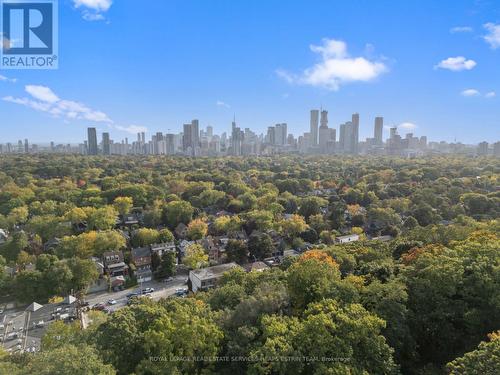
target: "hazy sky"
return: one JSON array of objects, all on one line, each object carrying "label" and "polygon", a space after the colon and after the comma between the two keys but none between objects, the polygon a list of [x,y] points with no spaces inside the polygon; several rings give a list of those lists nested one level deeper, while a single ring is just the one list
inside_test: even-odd
[{"label": "hazy sky", "polygon": [[182,124],[198,117],[201,128],[211,124],[217,133],[228,131],[234,113],[239,125],[262,132],[275,123],[287,122],[289,130],[296,135],[309,130],[309,109],[321,107],[329,111],[330,127],[349,120],[353,112],[360,112],[360,137],[373,136],[374,116],[384,116],[386,126],[399,125],[403,134],[409,130],[433,140],[458,140],[466,143],[500,140],[500,1],[463,1],[407,0],[403,1],[225,0],[114,0],[59,0],[59,69],[52,71],[0,70],[0,143],[27,138],[33,141],[79,142],[86,138],[86,126],[96,126],[99,132],[110,131],[112,139],[135,138],[136,131],[147,127],[148,132],[181,132]]}]

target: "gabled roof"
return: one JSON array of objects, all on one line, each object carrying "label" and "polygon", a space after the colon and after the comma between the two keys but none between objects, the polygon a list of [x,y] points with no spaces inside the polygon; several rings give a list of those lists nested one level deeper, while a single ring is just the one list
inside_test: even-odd
[{"label": "gabled roof", "polygon": [[34,301],[31,305],[30,304],[26,310],[27,311],[34,312],[42,308],[44,306],[35,302]]},{"label": "gabled roof", "polygon": [[70,295],[68,296],[64,299],[63,303],[66,304],[70,305],[76,302],[77,299],[74,296]]},{"label": "gabled roof", "polygon": [[151,256],[151,252],[149,247],[144,247],[140,248],[136,248],[131,251],[132,258],[138,258]]}]

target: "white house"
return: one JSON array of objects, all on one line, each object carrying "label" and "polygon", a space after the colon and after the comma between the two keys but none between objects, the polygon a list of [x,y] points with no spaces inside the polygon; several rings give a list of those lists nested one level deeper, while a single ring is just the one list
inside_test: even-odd
[{"label": "white house", "polygon": [[199,290],[206,290],[215,286],[219,278],[226,272],[234,268],[239,268],[240,266],[233,262],[229,263],[190,271],[189,276],[193,292],[197,292]]},{"label": "white house", "polygon": [[8,237],[7,232],[5,230],[1,229],[0,230],[0,245],[7,241]]},{"label": "white house", "polygon": [[336,237],[335,241],[338,243],[345,243],[354,242],[359,240],[359,235],[357,234],[351,234],[347,235]]}]

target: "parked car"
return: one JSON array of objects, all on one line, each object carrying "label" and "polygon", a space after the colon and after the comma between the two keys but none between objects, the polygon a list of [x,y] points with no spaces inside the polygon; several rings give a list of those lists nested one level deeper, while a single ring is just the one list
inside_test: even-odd
[{"label": "parked car", "polygon": [[154,292],[154,288],[149,287],[147,288],[146,288],[142,290],[142,294],[148,294]]},{"label": "parked car", "polygon": [[41,320],[37,322],[33,322],[33,326],[36,328],[40,328],[44,326],[44,322],[45,321]]},{"label": "parked car", "polygon": [[99,304],[95,304],[93,307],[94,311],[95,310],[101,311],[104,310],[105,306],[103,303],[97,303]]},{"label": "parked car", "polygon": [[165,284],[166,283],[170,282],[174,280],[173,277],[169,277],[164,280]]},{"label": "parked car", "polygon": [[132,292],[134,293],[130,293],[125,296],[129,299],[137,296],[141,293],[136,292]]},{"label": "parked car", "polygon": [[116,300],[112,299],[111,299],[107,301],[108,305],[114,305],[118,302]]},{"label": "parked car", "polygon": [[175,294],[180,297],[187,295],[188,291],[186,288],[180,288],[176,289],[176,290]]}]

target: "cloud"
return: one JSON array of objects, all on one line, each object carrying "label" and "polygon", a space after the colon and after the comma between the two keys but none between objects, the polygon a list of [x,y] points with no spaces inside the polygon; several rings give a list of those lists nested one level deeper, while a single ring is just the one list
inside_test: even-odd
[{"label": "cloud", "polygon": [[84,7],[89,8],[95,11],[100,12],[104,12],[108,11],[112,4],[112,0],[73,0],[74,6],[77,8]]},{"label": "cloud", "polygon": [[435,69],[439,68],[454,71],[470,70],[474,68],[477,64],[474,60],[469,59],[469,60],[462,56],[455,57],[450,57],[446,59],[441,61],[440,63],[435,66]]},{"label": "cloud", "polygon": [[472,32],[473,30],[473,28],[469,26],[457,26],[459,27],[454,27],[450,29],[450,33],[454,34],[457,33],[465,33]]},{"label": "cloud", "polygon": [[87,21],[100,21],[105,20],[105,18],[102,14],[98,13],[93,13],[88,11],[84,11],[82,14],[82,18]]},{"label": "cloud", "polygon": [[478,90],[474,89],[466,89],[461,92],[461,95],[467,97],[477,96],[481,94],[480,93]]},{"label": "cloud", "polygon": [[496,96],[496,92],[492,91],[489,92],[485,94],[485,98],[492,98]]},{"label": "cloud", "polygon": [[54,93],[50,88],[44,86],[30,85],[26,85],[25,88],[26,92],[36,99],[40,100],[44,102],[53,103],[58,102],[60,99]]},{"label": "cloud", "polygon": [[25,90],[31,97],[16,98],[11,96],[2,97],[4,101],[25,106],[41,112],[45,112],[57,118],[62,118],[68,120],[85,120],[93,122],[113,124],[113,122],[106,114],[100,111],[94,110],[81,103],[69,100],[60,99],[51,89],[45,86],[31,85],[26,85]]},{"label": "cloud", "polygon": [[112,4],[112,0],[73,0],[73,5],[74,3],[75,8],[84,8],[82,12],[82,18],[87,21],[100,21],[105,20],[105,16],[102,14],[109,10]]},{"label": "cloud", "polygon": [[132,134],[136,134],[142,132],[146,132],[148,131],[147,127],[134,125],[130,125],[125,127],[123,126],[116,125],[115,128],[118,130],[126,132]]},{"label": "cloud", "polygon": [[216,102],[216,106],[228,108],[230,108],[230,105],[220,100],[217,100]]},{"label": "cloud", "polygon": [[416,124],[409,122],[405,122],[398,125],[399,130],[400,129],[409,130],[413,130],[417,128],[418,126]]},{"label": "cloud", "polygon": [[5,76],[1,75],[0,76],[0,81],[13,83],[17,82],[17,79],[15,78],[9,78]]},{"label": "cloud", "polygon": [[321,87],[329,90],[336,91],[343,85],[354,82],[365,82],[372,81],[380,75],[388,71],[386,65],[378,61],[371,61],[363,57],[350,57],[348,53],[346,42],[332,39],[323,39],[322,45],[311,45],[310,50],[321,56],[321,61],[313,66],[306,69],[301,74],[294,74],[282,69],[276,70],[276,75],[290,84],[308,85],[316,87]]},{"label": "cloud", "polygon": [[483,25],[484,27],[488,32],[488,34],[484,36],[483,37],[486,42],[490,44],[491,49],[496,49],[500,47],[500,24],[487,23]]}]

